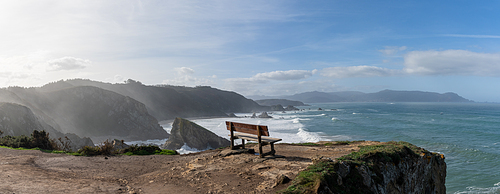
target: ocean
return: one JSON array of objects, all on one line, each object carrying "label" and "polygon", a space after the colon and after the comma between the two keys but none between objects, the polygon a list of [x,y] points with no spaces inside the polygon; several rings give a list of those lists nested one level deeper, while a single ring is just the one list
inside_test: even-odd
[{"label": "ocean", "polygon": [[[500,193],[500,104],[478,103],[317,103],[310,106],[297,107],[303,111],[271,112],[272,119],[263,119],[249,118],[251,114],[244,113],[236,114],[239,118],[196,119],[192,121],[212,131],[218,135],[227,138],[229,134],[225,127],[225,120],[255,124],[268,125],[271,137],[278,137],[289,143],[327,141],[353,140],[390,141],[406,141],[430,151],[445,154],[447,166],[447,176],[446,181],[447,193]],[[179,152],[184,153],[197,151],[184,146]],[[162,126],[169,132],[171,123]]]}]

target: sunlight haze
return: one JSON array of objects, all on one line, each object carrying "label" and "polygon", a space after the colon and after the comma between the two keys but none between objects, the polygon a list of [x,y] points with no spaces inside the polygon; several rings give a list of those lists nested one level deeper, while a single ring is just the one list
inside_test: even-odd
[{"label": "sunlight haze", "polygon": [[384,89],[412,91],[416,90],[442,93],[454,92],[468,99],[480,102],[500,102],[500,18],[498,1],[419,1],[413,2],[381,1],[154,1],[0,1],[0,87],[17,86],[39,86],[63,79],[81,78],[113,83],[121,83],[130,78],[149,85],[160,84],[191,86],[206,85],[225,90],[234,91],[246,96],[256,95],[277,96],[313,91],[331,92],[340,91],[376,92]]}]

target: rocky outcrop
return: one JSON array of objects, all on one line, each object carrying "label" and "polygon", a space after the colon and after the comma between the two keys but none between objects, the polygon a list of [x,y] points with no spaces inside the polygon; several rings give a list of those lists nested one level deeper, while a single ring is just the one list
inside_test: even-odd
[{"label": "rocky outcrop", "polygon": [[264,112],[262,113],[257,117],[260,118],[274,118],[270,116],[266,113],[268,112]]},{"label": "rocky outcrop", "polygon": [[184,145],[200,150],[203,150],[213,148],[225,147],[230,145],[230,142],[228,140],[218,136],[212,132],[192,122],[185,119],[180,118],[176,118],[172,125],[171,136],[161,148],[164,149],[176,150],[181,148]]},{"label": "rocky outcrop", "polygon": [[[379,145],[362,147],[359,152],[354,152],[335,161],[325,158],[314,160],[314,164],[296,178],[295,183],[292,188],[303,193],[375,193],[379,194],[392,193],[415,193],[442,194],[446,193],[445,181],[446,175],[446,165],[443,154],[432,153],[405,142],[390,142]],[[312,180],[315,184],[308,184]]]},{"label": "rocky outcrop", "polygon": [[296,111],[301,110],[291,105],[288,105],[285,109],[285,111]]},{"label": "rocky outcrop", "polygon": [[[34,130],[42,131],[43,130],[49,133],[49,137],[53,139],[57,139],[61,138],[62,142],[67,142],[71,150],[77,150],[85,146],[93,146],[94,144],[90,138],[81,138],[74,134],[69,133],[67,134],[57,131],[49,125],[38,119],[29,108],[18,104],[10,103],[0,102],[0,131],[4,131],[3,135],[16,136],[24,135],[26,136],[30,136]],[[56,142],[61,143],[61,142],[56,140]]]}]

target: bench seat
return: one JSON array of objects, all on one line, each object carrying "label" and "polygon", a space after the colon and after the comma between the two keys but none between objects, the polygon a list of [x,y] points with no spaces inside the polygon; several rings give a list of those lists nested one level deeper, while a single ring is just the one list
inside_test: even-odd
[{"label": "bench seat", "polygon": [[[245,140],[258,142],[258,137],[259,136],[250,134],[242,133],[234,133],[234,138],[237,139],[245,139]],[[263,136],[261,136],[261,141],[267,143],[274,143],[282,140],[283,139],[269,137]]]}]

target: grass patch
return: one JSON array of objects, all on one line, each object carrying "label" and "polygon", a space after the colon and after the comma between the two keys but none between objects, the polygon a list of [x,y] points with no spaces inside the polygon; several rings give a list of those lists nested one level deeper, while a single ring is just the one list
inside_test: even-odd
[{"label": "grass patch", "polygon": [[305,143],[292,143],[291,145],[308,146],[320,146],[320,144],[307,142]]},{"label": "grass patch", "polygon": [[123,150],[123,155],[169,155],[177,155],[179,154],[177,151],[173,150],[163,150],[158,147],[159,146],[151,145],[143,145],[139,146],[137,145],[133,145]]}]

